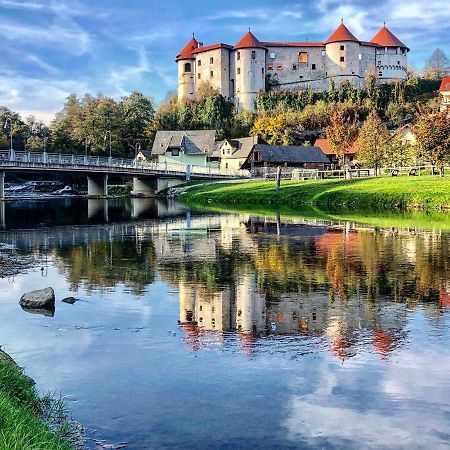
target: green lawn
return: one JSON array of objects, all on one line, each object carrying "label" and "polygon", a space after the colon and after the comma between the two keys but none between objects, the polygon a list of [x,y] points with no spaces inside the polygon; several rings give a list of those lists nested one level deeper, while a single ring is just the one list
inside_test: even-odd
[{"label": "green lawn", "polygon": [[353,180],[291,181],[283,181],[280,190],[275,190],[274,181],[258,181],[235,184],[231,183],[220,183],[201,186],[194,186],[181,195],[180,199],[188,203],[207,204],[223,206],[287,206],[291,207],[313,206],[323,211],[352,211],[356,210],[363,211],[400,211],[415,210],[434,211],[450,209],[450,178],[441,178],[434,176],[423,176],[419,177],[385,177]]},{"label": "green lawn", "polygon": [[6,358],[5,354],[1,351],[0,356],[0,450],[24,450],[28,449],[39,450],[68,450],[73,448],[54,433],[41,418],[43,410],[43,403],[29,379],[25,377],[17,366]]}]

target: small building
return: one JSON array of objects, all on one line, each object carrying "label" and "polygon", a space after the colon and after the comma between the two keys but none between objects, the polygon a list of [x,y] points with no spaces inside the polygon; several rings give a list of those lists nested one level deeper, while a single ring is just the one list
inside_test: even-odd
[{"label": "small building", "polygon": [[393,132],[390,137],[391,140],[397,137],[399,138],[403,146],[404,145],[414,145],[417,143],[417,139],[411,124],[405,124]]},{"label": "small building", "polygon": [[213,155],[217,148],[218,143],[216,130],[190,130],[188,131],[157,131],[151,153],[153,157],[157,158],[158,163],[170,165],[187,165],[216,168],[220,165],[217,157]]},{"label": "small building", "polygon": [[135,158],[135,161],[140,163],[153,161],[151,160],[154,159],[150,150],[139,150]]},{"label": "small building", "polygon": [[440,109],[442,112],[446,112],[446,111],[450,112],[450,76],[448,76],[443,79],[439,89],[440,95]]},{"label": "small building", "polygon": [[274,146],[266,144],[256,144],[244,163],[243,168],[275,167],[279,166],[296,168],[315,169],[324,169],[330,165],[330,161],[319,147],[291,146]]},{"label": "small building", "polygon": [[213,154],[220,159],[220,170],[240,170],[252,151],[254,146],[259,143],[265,143],[261,138],[254,136],[256,137],[250,137],[235,139],[227,139],[219,143],[217,150]]},{"label": "small building", "polygon": [[[341,165],[341,161],[332,148],[330,142],[326,138],[322,138],[316,140],[314,145],[320,148],[325,155],[329,158],[331,164],[335,169]],[[356,163],[357,145],[356,141],[350,148],[345,151],[344,156],[344,166],[348,166],[351,168],[355,167]]]}]

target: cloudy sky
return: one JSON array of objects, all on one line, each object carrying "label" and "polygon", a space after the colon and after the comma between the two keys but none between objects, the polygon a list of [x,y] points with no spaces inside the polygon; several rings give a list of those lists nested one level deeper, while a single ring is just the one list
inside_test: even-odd
[{"label": "cloudy sky", "polygon": [[155,98],[157,102],[162,101],[168,92],[176,89],[176,73],[175,56],[194,32],[197,38],[205,43],[223,42],[235,44],[250,27],[260,40],[325,40],[343,18],[348,27],[362,40],[369,40],[385,21],[394,33],[411,48],[410,60],[418,69],[437,46],[450,55],[450,8],[447,0],[379,0],[375,2],[367,0],[304,0],[300,1],[276,0],[229,0],[225,2],[212,0],[0,0],[0,105],[8,106],[24,115],[35,114],[38,118],[49,121],[55,112],[61,109],[65,98],[70,93],[101,93],[118,98],[136,89]]}]

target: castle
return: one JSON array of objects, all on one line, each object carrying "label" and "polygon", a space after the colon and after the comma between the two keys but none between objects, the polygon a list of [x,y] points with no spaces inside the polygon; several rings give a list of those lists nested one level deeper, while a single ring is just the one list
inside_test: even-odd
[{"label": "castle", "polygon": [[409,48],[398,39],[387,27],[383,26],[370,42],[360,41],[342,22],[325,42],[261,42],[250,31],[234,46],[222,43],[205,46],[193,37],[176,57],[178,68],[178,100],[194,99],[198,88],[206,82],[219,91],[224,97],[232,99],[240,110],[254,110],[257,93],[265,90],[268,83],[276,89],[310,89],[314,91],[327,91],[332,78],[337,86],[347,81],[356,86],[363,88],[366,74],[373,73],[380,82],[390,82],[407,78],[407,55]]}]

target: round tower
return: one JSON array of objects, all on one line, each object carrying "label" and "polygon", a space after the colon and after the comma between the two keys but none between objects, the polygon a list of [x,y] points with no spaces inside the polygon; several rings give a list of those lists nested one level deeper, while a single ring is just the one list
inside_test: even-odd
[{"label": "round tower", "polygon": [[326,40],[326,71],[329,78],[333,77],[338,86],[345,81],[349,81],[356,86],[362,84],[361,81],[364,77],[361,73],[360,61],[361,55],[360,49],[361,45],[359,40],[355,37],[343,23],[341,24],[330,37]]},{"label": "round tower", "polygon": [[265,70],[266,48],[250,31],[235,45],[233,54],[234,62],[234,92],[238,109],[254,111],[256,99],[258,92],[265,90]]},{"label": "round tower", "polygon": [[187,100],[193,100],[195,97],[195,58],[192,52],[200,46],[194,35],[187,44],[176,57],[176,61],[178,66],[178,101]]},{"label": "round tower", "polygon": [[377,75],[378,79],[385,82],[399,80],[407,78],[407,53],[409,52],[409,48],[404,44],[384,25],[372,39],[370,42],[377,45],[376,52],[376,61]]}]

